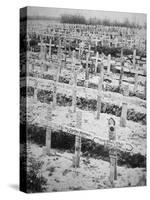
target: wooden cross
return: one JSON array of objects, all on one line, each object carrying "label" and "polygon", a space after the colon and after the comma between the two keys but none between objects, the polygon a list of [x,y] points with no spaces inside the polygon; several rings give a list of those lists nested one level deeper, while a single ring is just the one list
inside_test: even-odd
[{"label": "wooden cross", "polygon": [[[122,127],[126,127],[127,113],[127,104],[124,100],[122,103],[122,110],[120,120],[120,126]],[[129,86],[127,86],[124,88],[123,95],[126,96],[124,97],[129,96]]]},{"label": "wooden cross", "polygon": [[46,58],[46,44],[43,43],[43,40],[41,36],[41,42],[37,44],[41,46],[40,51],[40,59],[45,60]]},{"label": "wooden cross", "polygon": [[123,47],[121,50],[121,68],[120,72],[119,85],[119,91],[121,92],[122,83],[123,79],[124,69],[123,70],[124,66],[124,62],[123,53]]},{"label": "wooden cross", "polygon": [[100,53],[96,52],[96,56],[91,58],[94,59],[95,59],[95,73],[97,73],[98,61],[102,60],[99,58],[99,54]]},{"label": "wooden cross", "polygon": [[98,88],[97,101],[97,114],[96,119],[99,119],[100,118],[101,108],[101,98],[103,82],[104,70],[103,64],[101,61],[101,71],[98,84]]},{"label": "wooden cross", "polygon": [[56,45],[52,44],[52,38],[49,39],[49,44],[45,44],[48,46],[49,46],[49,58],[51,58],[52,52],[51,48]]}]

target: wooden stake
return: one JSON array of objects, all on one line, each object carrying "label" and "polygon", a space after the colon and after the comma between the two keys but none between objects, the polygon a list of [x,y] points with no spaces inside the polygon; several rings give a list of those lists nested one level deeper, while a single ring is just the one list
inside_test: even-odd
[{"label": "wooden stake", "polygon": [[73,92],[72,96],[72,100],[73,112],[76,112],[76,98],[77,94],[75,93],[77,93],[76,89],[77,81],[77,74],[75,70],[72,72],[74,72],[73,75],[73,91],[71,92]]},{"label": "wooden stake", "polygon": [[[73,158],[73,167],[78,168],[76,167],[80,167],[80,160],[81,146],[81,137],[80,135],[76,135],[75,138],[75,154]],[[81,111],[77,111],[76,118],[76,127],[80,129],[81,129],[82,125],[82,113]]]},{"label": "wooden stake", "polygon": [[126,127],[127,111],[127,104],[128,103],[124,102],[122,104],[122,111],[120,121],[120,126],[122,127]]},{"label": "wooden stake", "polygon": [[103,79],[103,72],[104,74],[103,69],[103,63],[101,63],[101,71],[99,79],[98,88],[97,103],[97,114],[96,119],[99,119],[100,118],[101,108],[101,95],[102,91]]},{"label": "wooden stake", "polygon": [[[114,180],[117,180],[117,149],[115,146],[113,149],[112,147],[109,151],[110,163],[110,181],[113,187],[114,183]],[[115,122],[113,118],[110,118],[108,122],[109,128],[109,140],[112,141],[116,141],[116,133]]]},{"label": "wooden stake", "polygon": [[88,65],[89,61],[88,63],[89,55],[89,53],[87,53],[86,56],[86,66],[85,79],[88,80],[89,78],[89,70]]},{"label": "wooden stake", "polygon": [[51,39],[50,37],[49,46],[49,56],[51,59]]},{"label": "wooden stake", "polygon": [[134,49],[133,54],[133,66],[136,71],[136,49]]},{"label": "wooden stake", "polygon": [[49,155],[50,155],[51,147],[51,129],[50,125],[52,114],[52,106],[50,105],[47,110],[47,122],[46,137],[46,154]]},{"label": "wooden stake", "polygon": [[53,109],[55,109],[57,104],[57,84],[59,80],[60,66],[58,66],[58,68],[56,72],[54,83],[53,94]]},{"label": "wooden stake", "polygon": [[134,90],[133,92],[135,95],[138,89],[138,71],[135,72],[134,83]]},{"label": "wooden stake", "polygon": [[121,68],[120,72],[119,85],[119,91],[121,92],[122,83],[124,70],[124,68],[123,70],[124,66],[123,53],[123,47],[121,50]]},{"label": "wooden stake", "polygon": [[111,55],[109,53],[108,57],[107,66],[107,73],[110,73],[111,60]]}]

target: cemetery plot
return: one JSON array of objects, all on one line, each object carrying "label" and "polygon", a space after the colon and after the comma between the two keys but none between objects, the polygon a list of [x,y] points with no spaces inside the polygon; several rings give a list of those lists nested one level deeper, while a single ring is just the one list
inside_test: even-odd
[{"label": "cemetery plot", "polygon": [[[27,58],[22,53],[20,86],[21,90],[21,121],[23,125],[26,118],[27,121],[27,142],[29,149],[29,154],[33,154],[35,158],[40,160],[44,164],[41,168],[42,174],[47,180],[47,191],[60,191],[104,188],[134,186],[146,185],[146,162],[147,116],[146,111],[147,107],[146,102],[147,98],[146,93],[147,82],[146,75],[146,48],[145,44],[146,38],[144,28],[135,28],[117,27],[101,25],[94,25],[58,23],[52,23],[29,20],[26,40],[27,50]],[[25,103],[27,107],[27,113],[24,109]],[[25,58],[27,63],[23,62]]]}]

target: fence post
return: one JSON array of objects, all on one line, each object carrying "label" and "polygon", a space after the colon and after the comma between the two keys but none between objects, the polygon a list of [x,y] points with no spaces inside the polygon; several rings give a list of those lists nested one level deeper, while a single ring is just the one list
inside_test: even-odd
[{"label": "fence post", "polygon": [[[80,135],[76,135],[75,138],[75,154],[73,158],[73,167],[77,168],[78,167],[80,166],[80,160],[81,146],[81,137]],[[80,129],[82,126],[82,111],[77,111],[76,118],[76,127]]]}]

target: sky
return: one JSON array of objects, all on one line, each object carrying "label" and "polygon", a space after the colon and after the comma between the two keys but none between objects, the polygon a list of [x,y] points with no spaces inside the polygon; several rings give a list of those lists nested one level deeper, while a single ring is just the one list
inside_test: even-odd
[{"label": "sky", "polygon": [[59,17],[63,14],[79,14],[85,17],[86,19],[95,17],[99,19],[104,19],[106,18],[112,20],[110,21],[116,20],[121,22],[125,20],[127,17],[130,22],[134,22],[139,24],[142,25],[145,23],[146,23],[146,14],[140,13],[133,13],[121,12],[107,11],[89,10],[73,9],[61,8],[57,8],[39,7],[28,7],[28,15],[31,16],[38,16],[55,17]]}]

